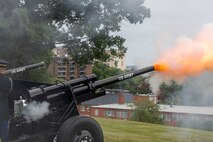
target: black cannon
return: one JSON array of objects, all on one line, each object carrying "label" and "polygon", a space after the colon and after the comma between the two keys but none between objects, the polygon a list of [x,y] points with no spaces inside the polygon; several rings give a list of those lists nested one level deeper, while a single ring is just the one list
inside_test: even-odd
[{"label": "black cannon", "polygon": [[[80,116],[77,106],[79,104],[82,102],[102,96],[106,94],[105,90],[101,88],[105,87],[104,86],[119,82],[136,76],[150,72],[155,70],[154,66],[149,67],[134,71],[115,76],[101,80],[96,81],[96,75],[94,74],[88,75],[84,77],[64,82],[57,81],[56,84],[45,84],[27,81],[23,81],[17,82],[18,86],[13,90],[19,89],[18,94],[17,91],[12,92],[15,99],[23,104],[18,108],[23,112],[13,118],[10,124],[10,140],[16,142],[30,142],[28,141],[37,142],[91,142],[103,142],[104,140],[102,130],[98,123],[93,119],[89,117],[85,116]],[[39,111],[36,113],[40,116],[37,118],[33,117],[37,114],[31,114],[34,108],[29,107],[37,107]],[[45,111],[42,117],[39,115]],[[17,100],[21,97],[21,99]]]},{"label": "black cannon", "polygon": [[37,63],[24,66],[20,67],[7,70],[3,71],[1,74],[6,75],[14,74],[28,70],[35,69],[35,68],[44,67],[45,65],[45,63],[43,62],[39,62],[41,63]]}]

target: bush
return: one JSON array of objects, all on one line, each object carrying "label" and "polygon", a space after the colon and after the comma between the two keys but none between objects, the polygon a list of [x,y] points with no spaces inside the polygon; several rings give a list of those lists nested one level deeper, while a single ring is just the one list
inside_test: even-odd
[{"label": "bush", "polygon": [[146,101],[142,101],[134,103],[135,107],[135,109],[132,114],[131,120],[142,122],[146,122],[150,123],[161,124],[163,123],[163,119],[160,116],[159,106],[148,100],[144,100]]}]

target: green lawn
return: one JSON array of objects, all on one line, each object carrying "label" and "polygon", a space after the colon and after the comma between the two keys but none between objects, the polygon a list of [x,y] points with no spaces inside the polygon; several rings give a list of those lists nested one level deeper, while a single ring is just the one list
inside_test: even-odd
[{"label": "green lawn", "polygon": [[207,131],[192,129],[173,127],[166,126],[162,125],[158,125],[147,123],[143,123],[130,121],[116,120],[111,119],[95,118],[98,121],[102,128],[104,133],[105,141],[106,142],[213,142],[213,131]]}]

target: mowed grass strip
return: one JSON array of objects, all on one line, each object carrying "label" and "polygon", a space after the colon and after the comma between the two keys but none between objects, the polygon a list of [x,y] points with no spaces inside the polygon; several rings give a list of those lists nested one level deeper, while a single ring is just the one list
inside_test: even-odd
[{"label": "mowed grass strip", "polygon": [[173,127],[161,125],[146,123],[130,121],[118,120],[113,119],[95,118],[101,126],[103,130],[105,141],[106,142],[213,142],[213,131],[206,131],[193,129],[183,128]]}]

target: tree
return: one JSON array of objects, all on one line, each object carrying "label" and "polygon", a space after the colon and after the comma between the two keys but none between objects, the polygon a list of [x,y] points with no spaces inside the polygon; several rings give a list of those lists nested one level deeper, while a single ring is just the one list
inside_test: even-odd
[{"label": "tree", "polygon": [[9,0],[7,1],[1,1],[2,6],[3,6],[0,10],[0,52],[1,58],[3,58],[10,61],[9,67],[20,66],[36,62],[41,61],[41,59],[47,56],[50,48],[54,45],[53,41],[54,35],[54,27],[48,24],[48,22],[42,21],[44,22],[32,21],[31,16],[27,8],[18,0],[15,1]]},{"label": "tree", "polygon": [[[31,20],[31,16],[28,10],[24,5],[23,1],[17,0],[9,0],[5,1],[1,0],[0,13],[0,57],[4,59],[9,61],[9,65],[8,68],[12,68],[30,64],[38,62],[43,61],[48,64],[49,60],[47,57],[51,55],[50,50],[54,44],[54,33],[56,32],[54,26],[50,25],[46,21],[40,22]],[[36,77],[42,81],[46,80],[45,83],[49,78],[43,74],[47,74],[46,70],[38,71],[32,71],[21,73],[16,75],[16,77],[26,79],[35,79]],[[37,75],[32,78],[32,74]]]},{"label": "tree", "polygon": [[[4,32],[0,35],[8,34],[7,38],[3,41],[8,41],[8,37],[14,41],[19,43],[21,48],[24,48],[24,44],[33,51],[34,49],[38,52],[43,49],[47,48],[50,43],[49,41],[63,43],[64,47],[68,48],[74,60],[80,63],[90,63],[96,59],[103,61],[106,61],[113,57],[122,57],[126,51],[126,47],[122,46],[125,40],[122,37],[113,35],[112,33],[120,31],[120,23],[124,20],[133,23],[142,23],[145,17],[150,17],[150,11],[143,6],[143,0],[134,0],[136,1],[129,0],[125,1],[119,0],[109,0],[105,1],[99,0],[95,0],[91,1],[87,0],[63,0],[59,1],[55,0],[42,0],[32,1],[26,0],[13,2],[10,0],[7,2],[2,1],[3,4],[1,13],[2,21],[8,21],[10,25],[6,22],[2,28]],[[59,31],[55,36],[52,32],[52,29]],[[10,45],[14,48],[15,48],[15,45]]]},{"label": "tree", "polygon": [[140,82],[138,86],[134,86],[136,87],[132,89],[135,89],[131,91],[137,94],[152,94],[152,90],[150,84],[147,80],[147,77],[140,76],[140,78],[139,76]]},{"label": "tree", "polygon": [[160,103],[169,104],[173,103],[177,104],[181,103],[180,102],[179,103],[180,99],[177,92],[181,90],[182,89],[182,85],[177,84],[177,82],[173,80],[171,80],[168,85],[166,82],[161,83],[161,85],[159,87],[160,93],[158,98],[160,102]]},{"label": "tree", "polygon": [[125,2],[122,0],[109,0],[105,1],[101,0],[91,0],[93,1],[85,0],[39,0],[34,1],[26,0],[0,0],[0,53],[1,57],[11,62],[10,67],[19,66],[35,62],[47,57],[47,53],[53,48],[55,47],[55,43],[63,43],[64,47],[69,49],[69,52],[74,60],[79,64],[93,63],[94,60],[107,61],[115,57],[122,57],[127,49],[123,44],[125,39],[120,36],[117,36],[113,33],[120,31],[120,25],[123,20],[134,24],[143,22],[144,18],[150,17],[150,10],[143,6],[144,0],[126,0]]},{"label": "tree", "polygon": [[125,40],[123,37],[115,35],[112,33],[120,31],[120,25],[122,21],[126,21],[134,24],[138,23],[142,23],[145,18],[150,16],[150,10],[143,6],[144,0],[124,0],[95,0],[91,1],[87,0],[63,0],[61,1],[51,1],[51,3],[47,3],[48,5],[46,9],[45,4],[42,9],[44,11],[49,11],[42,14],[45,15],[44,16],[54,20],[60,29],[64,29],[57,41],[64,44],[64,46],[68,48],[73,59],[79,63],[93,63],[94,60],[107,61],[115,57],[122,57],[127,49],[123,44]]},{"label": "tree", "polygon": [[96,74],[99,80],[102,79],[103,79],[113,76],[123,73],[122,72],[120,69],[108,66],[107,64],[97,61],[96,61],[93,66],[93,73]]},{"label": "tree", "polygon": [[159,106],[148,100],[143,100],[145,101],[135,102],[134,104],[135,108],[132,115],[131,120],[143,122],[153,123],[160,124],[163,122],[162,118],[160,116]]}]

